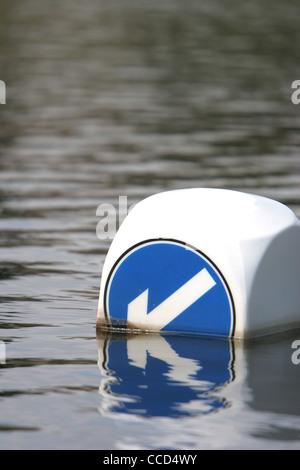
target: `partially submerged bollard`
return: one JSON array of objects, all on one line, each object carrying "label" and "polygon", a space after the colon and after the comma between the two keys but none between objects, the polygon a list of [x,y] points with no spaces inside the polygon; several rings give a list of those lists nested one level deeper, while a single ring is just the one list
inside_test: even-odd
[{"label": "partially submerged bollard", "polygon": [[300,222],[292,211],[284,205],[268,198],[230,190],[198,188],[164,192],[144,199],[133,208],[123,222],[110,247],[103,268],[96,326],[110,328],[245,338],[300,326]]}]

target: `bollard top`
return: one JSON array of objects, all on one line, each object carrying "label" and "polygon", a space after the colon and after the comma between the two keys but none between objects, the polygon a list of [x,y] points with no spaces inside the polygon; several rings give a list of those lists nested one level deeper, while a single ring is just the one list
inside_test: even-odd
[{"label": "bollard top", "polygon": [[[127,323],[148,330],[175,329],[172,331],[193,331],[200,333],[208,331],[202,322],[196,323],[197,313],[192,313],[190,321],[186,313],[194,311],[193,300],[198,303],[199,309],[209,320],[213,311],[217,319],[209,329],[209,333],[242,338],[254,332],[266,331],[299,321],[298,308],[300,301],[298,282],[300,275],[300,222],[292,210],[280,202],[258,195],[226,189],[204,188],[190,188],[163,192],[151,196],[136,204],[122,223],[111,245],[103,267],[97,320],[99,324],[109,322],[112,317],[123,325]],[[189,249],[194,256],[190,263],[186,255]],[[158,294],[158,300],[152,303],[152,293]],[[156,273],[160,265],[163,270],[161,277]],[[197,268],[194,273],[190,268],[194,262]],[[169,255],[171,261],[163,265]],[[177,275],[179,280],[177,284],[173,280]],[[185,252],[181,251],[180,246],[185,246]],[[187,326],[180,322],[187,319]],[[124,304],[119,305],[120,296]]]}]

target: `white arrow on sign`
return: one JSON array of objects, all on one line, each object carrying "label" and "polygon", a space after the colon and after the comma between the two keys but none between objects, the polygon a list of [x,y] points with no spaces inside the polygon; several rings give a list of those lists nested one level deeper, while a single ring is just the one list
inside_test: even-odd
[{"label": "white arrow on sign", "polygon": [[212,277],[205,268],[204,268],[183,285],[149,313],[147,313],[148,307],[148,295],[149,289],[146,290],[132,301],[128,305],[127,319],[128,323],[132,324],[136,327],[151,329],[155,328],[162,329],[184,311],[213,287],[216,283]]},{"label": "white arrow on sign", "polygon": [[168,369],[164,375],[172,382],[178,382],[190,387],[196,386],[198,389],[204,382],[199,380],[195,377],[197,372],[202,369],[202,367],[198,360],[184,357],[179,355],[163,337],[159,335],[154,336],[150,335],[146,336],[135,335],[127,339],[127,351],[128,361],[134,366],[145,370],[149,355],[167,363]]}]

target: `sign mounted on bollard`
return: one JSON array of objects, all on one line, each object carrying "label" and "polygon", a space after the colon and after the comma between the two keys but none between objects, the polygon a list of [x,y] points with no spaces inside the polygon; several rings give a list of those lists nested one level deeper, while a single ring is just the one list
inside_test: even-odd
[{"label": "sign mounted on bollard", "polygon": [[124,254],[112,270],[105,294],[105,312],[107,323],[113,319],[115,324],[122,325],[128,328],[178,332],[212,334],[224,336],[231,336],[234,323],[234,311],[232,299],[228,288],[221,274],[213,264],[203,254],[184,244],[173,240],[149,240],[137,245]]},{"label": "sign mounted on bollard", "polygon": [[107,254],[103,268],[97,318],[98,327],[220,336],[243,338],[300,326],[300,222],[293,212],[283,204],[264,197],[228,190],[197,188],[164,192],[147,198],[136,205],[127,216],[118,231]]}]

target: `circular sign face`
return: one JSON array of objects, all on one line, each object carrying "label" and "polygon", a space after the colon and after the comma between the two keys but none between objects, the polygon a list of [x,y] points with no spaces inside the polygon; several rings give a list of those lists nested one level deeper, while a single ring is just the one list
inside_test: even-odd
[{"label": "circular sign face", "polygon": [[106,321],[114,327],[156,331],[225,336],[232,336],[234,329],[234,321],[235,317],[233,300],[225,279],[215,265],[201,252],[179,241],[159,239],[145,241],[133,247],[123,254],[111,270],[105,287],[104,302]]}]

